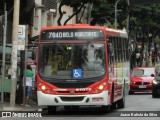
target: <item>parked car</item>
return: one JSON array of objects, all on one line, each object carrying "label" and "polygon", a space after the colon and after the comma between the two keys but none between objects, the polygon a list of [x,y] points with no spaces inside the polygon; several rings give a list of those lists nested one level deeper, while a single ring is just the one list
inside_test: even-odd
[{"label": "parked car", "polygon": [[157,66],[155,69],[156,73],[155,77],[152,82],[152,97],[155,98],[159,96],[160,94],[160,66]]},{"label": "parked car", "polygon": [[135,92],[152,92],[152,80],[154,79],[155,73],[155,68],[153,67],[136,67],[136,69],[135,67],[131,73],[130,80],[130,87],[129,94],[133,94]]}]

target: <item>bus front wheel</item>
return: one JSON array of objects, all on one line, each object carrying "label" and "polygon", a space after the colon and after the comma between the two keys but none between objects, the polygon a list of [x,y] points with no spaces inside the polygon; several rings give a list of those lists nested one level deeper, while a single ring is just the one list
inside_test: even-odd
[{"label": "bus front wheel", "polygon": [[101,106],[101,108],[102,112],[107,113],[105,112],[110,112],[111,110],[111,106],[109,105],[107,106]]},{"label": "bus front wheel", "polygon": [[75,111],[79,110],[79,106],[64,106],[64,109],[68,111],[68,110],[72,110]]},{"label": "bus front wheel", "polygon": [[48,106],[48,114],[52,114],[56,113],[56,106]]},{"label": "bus front wheel", "polygon": [[125,106],[125,85],[124,83],[123,94],[123,95],[121,99],[117,101],[117,104],[118,108],[124,108]]}]

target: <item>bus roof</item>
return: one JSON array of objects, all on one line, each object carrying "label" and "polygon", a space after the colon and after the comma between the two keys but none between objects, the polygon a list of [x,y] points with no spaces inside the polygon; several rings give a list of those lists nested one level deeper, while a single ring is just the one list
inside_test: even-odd
[{"label": "bus roof", "polygon": [[106,27],[100,26],[92,26],[88,24],[66,24],[68,25],[60,26],[50,26],[44,27],[40,30],[44,30],[55,29],[61,29],[64,28],[62,29],[73,28],[85,28],[83,27],[88,28],[99,29],[103,29]]},{"label": "bus roof", "polygon": [[106,28],[106,33],[108,37],[112,36],[116,36],[119,37],[119,36],[124,38],[128,38],[128,35],[125,29],[121,30],[110,28]]},{"label": "bus roof", "polygon": [[111,28],[107,28],[103,26],[92,26],[88,24],[66,24],[68,25],[60,26],[50,26],[44,27],[40,30],[45,30],[56,29],[60,29],[64,28],[62,29],[75,28],[86,28],[99,29],[103,29],[106,33],[107,37],[113,36],[118,37],[128,38],[128,37],[127,33],[125,29],[121,30]]}]

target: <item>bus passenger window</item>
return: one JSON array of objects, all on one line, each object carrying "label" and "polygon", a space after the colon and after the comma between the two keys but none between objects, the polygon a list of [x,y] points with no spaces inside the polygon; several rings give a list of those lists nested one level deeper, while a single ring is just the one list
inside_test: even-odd
[{"label": "bus passenger window", "polygon": [[112,43],[108,43],[109,55],[110,63],[113,63],[114,53],[114,45],[113,47]]}]

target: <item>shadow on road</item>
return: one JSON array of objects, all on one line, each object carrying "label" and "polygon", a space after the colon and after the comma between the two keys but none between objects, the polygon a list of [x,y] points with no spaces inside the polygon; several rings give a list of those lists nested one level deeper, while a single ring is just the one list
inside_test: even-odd
[{"label": "shadow on road", "polygon": [[149,92],[135,92],[132,94],[129,95],[151,95],[153,93]]},{"label": "shadow on road", "polygon": [[66,110],[62,108],[63,109],[58,110],[54,113],[52,114],[48,114],[47,108],[44,112],[43,110],[43,115],[48,116],[54,116],[59,117],[57,116],[70,117],[97,117],[101,116],[101,117],[105,116],[103,117],[108,116],[113,117],[115,113],[118,109],[113,109],[109,112],[104,112],[100,109],[102,108],[96,107],[80,107],[80,108],[76,110],[70,109]]},{"label": "shadow on road", "polygon": [[[129,94],[129,96],[138,95],[151,95],[152,98],[152,93],[151,92],[147,93],[143,92],[136,92],[132,94]],[[160,98],[160,93],[159,96],[158,96],[152,99]]]}]

